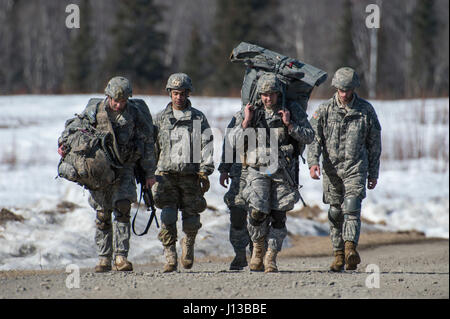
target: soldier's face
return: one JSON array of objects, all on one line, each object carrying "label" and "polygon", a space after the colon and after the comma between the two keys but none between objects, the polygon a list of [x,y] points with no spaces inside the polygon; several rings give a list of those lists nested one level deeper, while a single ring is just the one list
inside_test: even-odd
[{"label": "soldier's face", "polygon": [[171,95],[172,105],[176,107],[177,108],[184,108],[188,97],[187,90],[171,90]]},{"label": "soldier's face", "polygon": [[352,89],[346,91],[339,89],[338,88],[338,93],[340,100],[344,103],[349,103],[351,100],[353,96],[353,90],[350,90]]},{"label": "soldier's face", "polygon": [[261,99],[263,103],[266,108],[272,108],[277,102],[278,96],[277,92],[272,92],[270,93],[261,93]]},{"label": "soldier's face", "polygon": [[122,111],[125,107],[127,103],[127,99],[118,99],[116,100],[110,97],[108,98],[109,102],[109,105],[112,110],[117,111]]}]

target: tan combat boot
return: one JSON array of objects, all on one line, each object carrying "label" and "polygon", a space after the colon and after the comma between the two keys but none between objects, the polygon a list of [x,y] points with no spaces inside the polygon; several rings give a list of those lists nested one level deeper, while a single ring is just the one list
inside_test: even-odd
[{"label": "tan combat boot", "polygon": [[264,237],[255,242],[253,242],[253,249],[249,267],[251,271],[263,271],[264,269],[263,259],[265,254],[265,239]]},{"label": "tan combat boot", "polygon": [[269,248],[266,253],[264,259],[264,266],[265,270],[264,271],[265,273],[272,272],[278,272],[277,264],[276,263],[277,251],[270,248]]},{"label": "tan combat boot", "polygon": [[169,246],[164,246],[164,254],[166,259],[166,263],[163,268],[164,273],[176,271],[177,269],[178,261],[177,263],[177,258],[176,245],[174,244]]},{"label": "tan combat boot", "polygon": [[343,270],[344,268],[345,261],[344,260],[344,251],[342,250],[337,250],[339,251],[335,251],[334,254],[335,258],[333,262],[330,266],[330,270],[335,272],[339,272]]},{"label": "tan combat boot", "polygon": [[360,257],[357,251],[356,252],[356,247],[355,243],[350,241],[346,241],[345,244],[345,258],[346,270],[356,270],[357,266],[361,261]]},{"label": "tan combat boot", "polygon": [[120,271],[132,271],[133,269],[132,263],[129,262],[125,256],[117,255],[119,256],[116,256],[114,261],[113,270]]},{"label": "tan combat boot", "polygon": [[191,269],[193,265],[194,261],[194,245],[195,241],[196,233],[194,234],[186,234],[186,236],[181,240],[182,250],[181,262],[184,268],[187,269]]},{"label": "tan combat boot", "polygon": [[98,263],[95,267],[95,272],[98,273],[106,272],[111,271],[111,258],[109,257],[100,257]]}]

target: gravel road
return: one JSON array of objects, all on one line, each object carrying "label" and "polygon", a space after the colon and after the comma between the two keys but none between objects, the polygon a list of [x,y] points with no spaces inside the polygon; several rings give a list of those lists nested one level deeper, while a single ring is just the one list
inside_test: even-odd
[{"label": "gravel road", "polygon": [[268,274],[251,272],[246,268],[242,271],[228,271],[229,259],[205,259],[197,261],[191,270],[180,269],[175,273],[165,274],[161,272],[162,264],[135,265],[135,272],[113,272],[98,274],[91,269],[80,269],[79,274],[79,288],[67,288],[77,284],[76,270],[68,273],[64,270],[42,271],[10,271],[0,272],[0,298],[16,299],[29,298],[84,298],[113,299],[117,298],[206,299],[272,299],[311,298],[315,299],[332,298],[389,298],[414,298],[449,299],[449,244],[448,240],[439,240],[430,242],[387,245],[360,250],[362,261],[357,271],[334,273],[327,271],[332,257],[287,257],[279,259],[278,264],[280,272]]}]

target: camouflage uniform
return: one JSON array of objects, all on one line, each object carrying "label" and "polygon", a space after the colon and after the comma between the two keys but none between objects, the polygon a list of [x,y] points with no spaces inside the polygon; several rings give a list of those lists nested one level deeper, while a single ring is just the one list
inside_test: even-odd
[{"label": "camouflage uniform", "polygon": [[[308,166],[319,165],[320,154],[322,155],[323,175],[323,202],[330,205],[328,217],[330,224],[330,235],[334,251],[344,251],[344,242],[350,241],[357,245],[360,233],[360,219],[361,203],[366,195],[366,179],[377,179],[379,170],[381,149],[381,127],[374,109],[370,103],[360,98],[354,93],[350,103],[343,105],[337,92],[333,98],[320,105],[310,121],[316,133],[314,142],[308,148]],[[337,88],[345,91],[359,86],[359,81],[355,72],[349,68],[342,68],[336,72],[332,85]]]},{"label": "camouflage uniform", "polygon": [[[106,99],[96,106],[96,110],[88,107],[78,118],[94,126],[98,130],[108,132],[112,129],[115,137],[116,149],[123,163],[123,167],[115,169],[116,180],[110,187],[100,190],[90,191],[89,203],[97,212],[95,239],[99,256],[104,259],[105,270],[109,269],[107,265],[113,254],[117,256],[127,257],[129,249],[130,229],[130,215],[131,203],[136,201],[136,188],[134,172],[135,165],[139,162],[145,172],[146,178],[153,178],[156,164],[154,150],[153,125],[144,121],[144,117],[140,110],[135,106],[133,100],[128,100],[125,109],[120,112],[113,111],[108,105],[108,101]],[[115,77],[109,82],[105,91],[106,95],[115,99],[126,99],[132,95],[128,80],[122,77]],[[111,225],[112,213],[115,217]],[[124,87],[130,90],[124,92]]]},{"label": "camouflage uniform", "polygon": [[[157,181],[152,189],[156,206],[162,210],[161,215],[162,228],[158,237],[165,248],[174,247],[177,240],[177,230],[178,210],[182,211],[182,222],[183,232],[193,241],[201,226],[199,214],[205,210],[207,205],[200,184],[201,175],[208,176],[214,171],[212,152],[212,133],[210,136],[210,127],[204,114],[191,106],[191,102],[187,98],[187,105],[182,118],[176,119],[171,103],[161,112],[155,118],[156,140],[156,150],[158,161],[156,173]],[[178,73],[171,76],[168,81],[168,91],[173,83],[175,87],[189,79],[187,75]],[[190,85],[189,91],[193,90]]]},{"label": "camouflage uniform", "polygon": [[[268,253],[275,254],[281,250],[283,241],[287,234],[286,221],[286,211],[291,210],[300,198],[298,189],[289,184],[278,162],[277,171],[270,173],[266,173],[267,162],[259,156],[261,149],[259,144],[254,150],[237,148],[242,158],[245,153],[244,165],[248,165],[248,173],[246,186],[242,192],[245,199],[249,214],[248,223],[248,230],[254,246],[252,261],[255,256],[262,254],[256,248],[261,247],[263,242],[267,241]],[[259,99],[250,125],[245,129],[241,128],[244,115],[240,116],[238,125],[234,132],[237,141],[244,138],[246,131],[258,128],[273,129],[278,137],[278,150],[282,149],[286,150],[291,167],[286,167],[290,171],[298,163],[293,156],[293,144],[310,144],[314,137],[314,132],[309,123],[306,114],[300,106],[295,103],[286,106],[291,115],[290,121],[293,126],[289,130],[284,124],[278,111],[282,108],[278,105],[272,110],[267,110]],[[258,84],[258,94],[268,92],[281,92],[277,81],[271,73],[260,77]],[[251,152],[256,152],[255,161],[251,162],[247,161]],[[253,267],[251,261],[250,270],[261,270],[261,267]],[[277,102],[281,102],[280,96]],[[269,145],[265,144],[262,149]]]},{"label": "camouflage uniform", "polygon": [[[242,190],[245,188],[247,175],[247,168],[243,167],[241,163],[237,163],[235,158],[236,154],[235,150],[231,145],[226,136],[224,139],[223,146],[222,161],[218,168],[220,173],[226,173],[231,179],[231,183],[228,191],[224,196],[224,200],[230,211],[230,222],[229,239],[233,247],[236,256],[233,260],[230,266],[230,270],[239,270],[247,265],[245,248],[250,244],[250,239],[247,228],[247,217],[246,204],[244,199],[242,196]],[[241,113],[239,111],[232,119],[227,127],[226,135],[236,124],[236,117],[239,117]],[[230,153],[233,157],[232,159],[227,159],[225,153],[227,148]]]}]

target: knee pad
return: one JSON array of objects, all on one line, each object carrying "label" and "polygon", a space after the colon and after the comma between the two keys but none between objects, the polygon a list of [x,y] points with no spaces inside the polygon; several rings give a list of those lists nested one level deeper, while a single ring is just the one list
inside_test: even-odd
[{"label": "knee pad", "polygon": [[177,209],[170,207],[166,207],[162,209],[161,214],[161,220],[162,224],[169,225],[175,224],[177,222],[178,218],[178,213]]},{"label": "knee pad", "polygon": [[115,211],[114,209],[115,220],[121,222],[125,222],[123,223],[129,222],[130,217],[131,203],[129,200],[117,200],[115,204]]},{"label": "knee pad", "polygon": [[359,220],[360,218],[361,206],[361,200],[357,197],[349,197],[344,199],[343,208],[344,215],[344,219],[345,221],[352,220]]},{"label": "knee pad", "polygon": [[281,229],[285,228],[286,224],[286,211],[282,211],[272,210],[271,213],[271,224],[273,228],[277,229]]},{"label": "knee pad", "polygon": [[265,214],[264,213],[254,209],[252,209],[249,216],[249,223],[254,226],[258,226],[262,224],[266,219],[269,216]]},{"label": "knee pad", "polygon": [[182,219],[183,232],[188,233],[195,233],[200,229],[202,225],[200,222],[200,215],[195,215],[187,217],[186,217]]},{"label": "knee pad", "polygon": [[347,197],[349,198],[345,198],[343,204],[343,210],[345,214],[352,213],[359,213],[361,210],[361,199],[360,199],[357,197]]},{"label": "knee pad", "polygon": [[343,222],[343,217],[342,210],[339,208],[331,205],[328,211],[328,218],[330,222],[334,225],[335,225],[339,224]]},{"label": "knee pad", "polygon": [[106,230],[111,229],[111,211],[97,211],[96,216],[96,225],[98,229],[102,230]]},{"label": "knee pad", "polygon": [[231,207],[230,210],[230,221],[231,225],[234,229],[238,230],[242,229],[246,227],[247,214],[246,210],[241,208],[235,207]]}]

